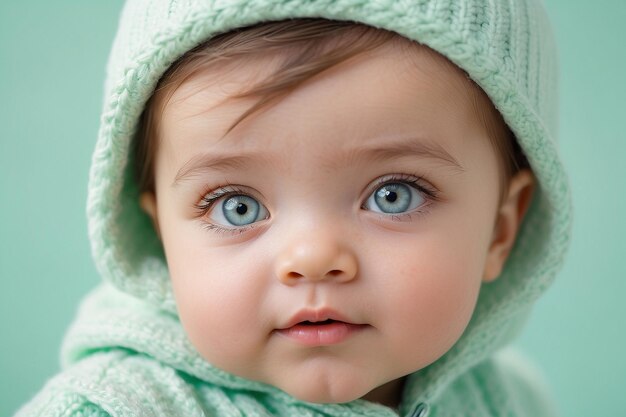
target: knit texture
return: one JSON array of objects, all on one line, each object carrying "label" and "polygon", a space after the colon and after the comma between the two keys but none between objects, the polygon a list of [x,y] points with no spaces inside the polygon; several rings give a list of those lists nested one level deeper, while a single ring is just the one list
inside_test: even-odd
[{"label": "knit texture", "polygon": [[[307,17],[356,21],[395,32],[433,48],[463,69],[488,95],[515,134],[525,152],[539,183],[513,250],[499,279],[482,287],[476,310],[466,331],[452,349],[434,363],[410,377],[400,412],[405,416],[421,404],[429,404],[430,415],[503,415],[492,410],[517,410],[511,403],[511,392],[495,395],[501,387],[484,388],[489,378],[496,378],[499,371],[490,357],[517,334],[535,300],[549,287],[562,263],[568,244],[571,226],[570,191],[565,173],[557,152],[557,56],[550,27],[540,1],[531,0],[129,0],[124,7],[108,65],[101,126],[90,173],[88,204],[89,233],[95,261],[104,281],[120,291],[109,290],[106,303],[97,297],[86,303],[74,329],[68,335],[64,351],[64,366],[85,377],[95,392],[104,379],[97,380],[89,373],[110,374],[109,368],[122,369],[121,363],[137,363],[137,379],[166,365],[171,367],[173,385],[178,377],[200,390],[220,404],[219,396],[227,396],[241,411],[216,415],[263,415],[242,410],[257,406],[245,401],[260,401],[269,415],[352,415],[364,402],[340,406],[304,405],[273,388],[229,375],[204,362],[186,340],[178,319],[162,248],[147,216],[140,210],[138,192],[129,162],[129,151],[145,104],[165,70],[186,51],[217,34],[263,21]],[[203,415],[185,407],[187,397],[184,391],[169,391],[155,383],[145,385],[153,390],[165,390],[180,412],[168,415]],[[491,409],[491,414],[473,413],[462,405],[479,394],[490,398],[482,405]],[[113,415],[142,415],[140,404],[136,410],[106,410]],[[84,403],[106,404],[103,398],[92,399],[86,391],[69,389],[73,392],[83,392]],[[131,395],[128,399],[141,398],[147,408],[157,396]],[[126,379],[115,377],[105,385],[127,387]],[[278,403],[315,411],[285,411]],[[466,382],[478,371],[484,381]],[[384,415],[380,407],[368,404],[375,409],[374,415]],[[529,415],[519,411],[507,411],[506,415]],[[110,350],[122,347],[124,354]],[[440,406],[443,397],[450,406]]]}]

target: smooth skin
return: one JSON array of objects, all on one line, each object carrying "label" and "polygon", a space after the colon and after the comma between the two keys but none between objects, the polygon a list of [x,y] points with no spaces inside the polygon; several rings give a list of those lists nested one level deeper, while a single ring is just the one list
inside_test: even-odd
[{"label": "smooth skin", "polygon": [[[156,160],[156,193],[146,192],[141,195],[142,208],[150,215],[163,242],[180,319],[189,338],[202,357],[221,369],[246,378],[269,383],[304,401],[337,403],[361,398],[396,407],[400,399],[403,377],[436,361],[458,341],[471,318],[481,286],[498,278],[532,196],[533,176],[527,169],[512,178],[501,205],[498,157],[470,100],[463,74],[416,47],[413,55],[391,43],[351,59],[312,78],[272,106],[250,116],[222,139],[227,129],[255,100],[249,99],[229,100],[229,95],[257,80],[259,68],[268,68],[274,61],[259,57],[233,68],[208,70],[185,81],[166,104],[159,123],[160,144]],[[361,326],[336,343],[304,345],[280,332],[298,312],[325,308],[341,313],[345,321]]]}]

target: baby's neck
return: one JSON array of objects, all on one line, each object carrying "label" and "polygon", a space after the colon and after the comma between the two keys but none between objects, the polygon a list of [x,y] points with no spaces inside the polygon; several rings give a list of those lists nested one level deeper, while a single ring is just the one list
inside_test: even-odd
[{"label": "baby's neck", "polygon": [[361,398],[362,399],[384,405],[392,408],[397,409],[401,401],[403,389],[405,381],[405,376],[391,381],[374,389]]}]

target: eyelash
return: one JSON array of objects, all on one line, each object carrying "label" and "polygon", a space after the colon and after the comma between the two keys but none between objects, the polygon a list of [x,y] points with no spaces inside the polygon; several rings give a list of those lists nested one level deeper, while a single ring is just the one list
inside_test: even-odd
[{"label": "eyelash", "polygon": [[[430,185],[425,185],[429,183],[421,176],[414,174],[393,174],[389,176],[379,178],[373,186],[369,189],[368,195],[387,184],[394,183],[399,183],[408,185],[418,190],[425,198],[425,203],[416,210],[410,212],[390,215],[391,214],[380,214],[381,219],[387,217],[394,221],[411,220],[413,215],[419,215],[419,216],[427,214],[431,205],[436,202],[440,201],[439,190]],[[360,208],[365,209],[364,203]]]},{"label": "eyelash", "polygon": [[[246,226],[231,228],[226,228],[203,219],[217,201],[230,195],[243,195],[256,198],[249,193],[235,185],[227,184],[214,189],[208,188],[202,195],[201,200],[194,204],[198,216],[206,229],[219,234],[227,234],[236,235],[241,234],[255,227],[256,222]],[[435,187],[424,184],[425,180],[420,175],[400,174],[392,174],[392,175],[378,179],[374,185],[369,190],[368,195],[384,185],[391,183],[401,183],[413,187],[421,193],[426,200],[422,207],[411,212],[391,215],[385,215],[381,214],[381,218],[388,217],[395,221],[400,221],[404,219],[410,220],[414,214],[423,215],[429,213],[428,209],[433,202],[439,201],[439,192]],[[365,209],[365,202],[360,208]]]},{"label": "eyelash", "polygon": [[[254,198],[251,194],[231,184],[226,184],[228,185],[220,186],[217,190],[208,189],[201,195],[203,195],[199,202],[194,205],[198,218],[203,218],[210,210],[217,201],[230,195],[245,195]],[[219,234],[240,234],[254,227],[255,223],[248,226],[244,226],[236,228],[226,228],[202,219],[203,225],[206,229]]]}]

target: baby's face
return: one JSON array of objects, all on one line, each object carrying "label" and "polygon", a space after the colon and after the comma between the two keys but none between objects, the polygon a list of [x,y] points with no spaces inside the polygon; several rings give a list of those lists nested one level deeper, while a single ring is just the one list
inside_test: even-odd
[{"label": "baby's face", "polygon": [[177,90],[164,110],[159,129],[162,139],[156,162],[156,201],[150,202],[163,243],[182,325],[201,356],[214,365],[242,377],[269,383],[303,400],[317,402],[345,402],[361,397],[376,398],[376,393],[441,357],[459,338],[470,320],[489,261],[499,197],[498,159],[469,100],[458,73],[442,67],[430,54],[412,58],[390,45],[340,65],[312,79],[273,106],[247,118],[222,140],[223,133],[255,100],[227,100],[228,96],[253,79],[268,61],[249,64],[221,73],[216,70],[193,76]]}]

